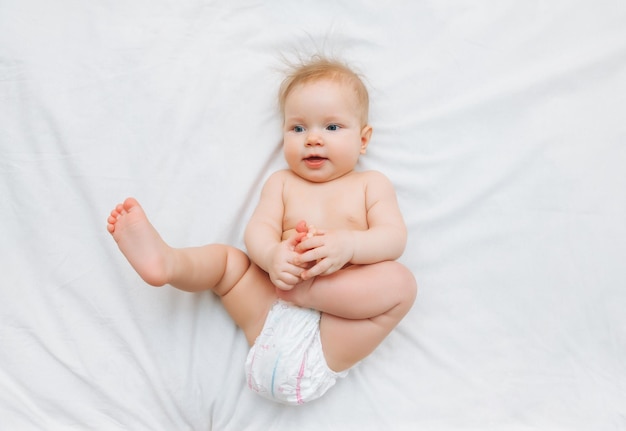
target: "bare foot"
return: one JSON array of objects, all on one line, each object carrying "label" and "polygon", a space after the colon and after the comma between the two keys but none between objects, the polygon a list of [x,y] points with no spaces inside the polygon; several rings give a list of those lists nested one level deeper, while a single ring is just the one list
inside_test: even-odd
[{"label": "bare foot", "polygon": [[118,204],[108,218],[107,228],[117,243],[119,248],[132,266],[145,282],[154,286],[161,286],[168,283],[170,270],[173,264],[173,258],[172,250],[162,239],[148,219],[142,208],[134,198],[127,198],[123,204]]}]

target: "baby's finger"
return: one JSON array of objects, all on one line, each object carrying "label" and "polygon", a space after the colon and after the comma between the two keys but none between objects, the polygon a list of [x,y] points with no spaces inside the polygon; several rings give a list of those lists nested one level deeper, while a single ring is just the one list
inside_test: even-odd
[{"label": "baby's finger", "polygon": [[[322,248],[325,244],[325,239],[322,237],[316,236],[309,238],[305,238],[296,246],[295,251],[299,253],[304,254],[312,250]],[[322,255],[317,258],[323,257]]]},{"label": "baby's finger", "polygon": [[288,290],[292,288],[293,287],[289,285],[278,279],[274,280],[272,280],[272,282],[277,289],[284,290]]},{"label": "baby's finger", "polygon": [[302,232],[298,232],[286,240],[288,248],[292,250],[295,250],[297,246],[298,246],[302,239],[306,237],[306,233]]},{"label": "baby's finger", "polygon": [[299,266],[298,265],[294,263],[285,268],[283,272],[287,278],[287,276],[293,276],[293,279],[289,277],[290,281],[293,281],[295,278],[298,282],[302,273],[306,268]]},{"label": "baby's finger", "polygon": [[290,290],[300,281],[300,277],[297,277],[291,274],[285,273],[281,273],[278,279],[273,280],[274,285],[279,289],[284,290]]},{"label": "baby's finger", "polygon": [[297,263],[305,263],[316,262],[327,257],[324,253],[324,250],[320,247],[309,249],[298,256],[297,257]]},{"label": "baby's finger", "polygon": [[323,259],[315,265],[301,274],[301,277],[304,281],[320,275],[327,275],[327,273],[331,273],[335,271],[328,271],[332,268],[332,263],[327,259]]}]

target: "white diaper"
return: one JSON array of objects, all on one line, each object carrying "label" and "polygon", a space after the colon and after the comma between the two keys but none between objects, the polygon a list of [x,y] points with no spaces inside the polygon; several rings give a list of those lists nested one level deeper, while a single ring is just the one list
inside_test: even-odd
[{"label": "white diaper", "polygon": [[348,375],[348,370],[338,373],[329,369],[323,354],[319,328],[320,312],[314,310],[301,308],[279,299],[268,313],[263,329],[250,350],[245,364],[248,385],[252,390],[269,399],[286,404],[296,405],[311,401],[321,396],[334,385],[337,379]]}]

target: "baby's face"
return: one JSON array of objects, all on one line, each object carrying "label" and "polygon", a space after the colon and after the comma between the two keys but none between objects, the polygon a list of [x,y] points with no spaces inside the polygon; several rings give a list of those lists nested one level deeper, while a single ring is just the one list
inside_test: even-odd
[{"label": "baby's face", "polygon": [[320,80],[299,85],[292,89],[285,101],[284,124],[284,153],[286,161],[295,173],[305,179],[315,182],[326,182],[340,177],[354,170],[360,154],[364,153],[371,134],[371,127],[361,125],[361,110],[355,93],[350,85],[331,80]]}]

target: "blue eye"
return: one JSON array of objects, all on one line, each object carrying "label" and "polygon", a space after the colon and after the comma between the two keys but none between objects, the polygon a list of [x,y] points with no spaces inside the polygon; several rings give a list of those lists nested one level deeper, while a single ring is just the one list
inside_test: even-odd
[{"label": "blue eye", "polygon": [[330,131],[336,131],[340,129],[340,126],[336,124],[329,124],[326,129]]},{"label": "blue eye", "polygon": [[305,127],[301,126],[298,125],[293,127],[293,131],[297,133],[301,133],[304,132],[304,128]]}]

